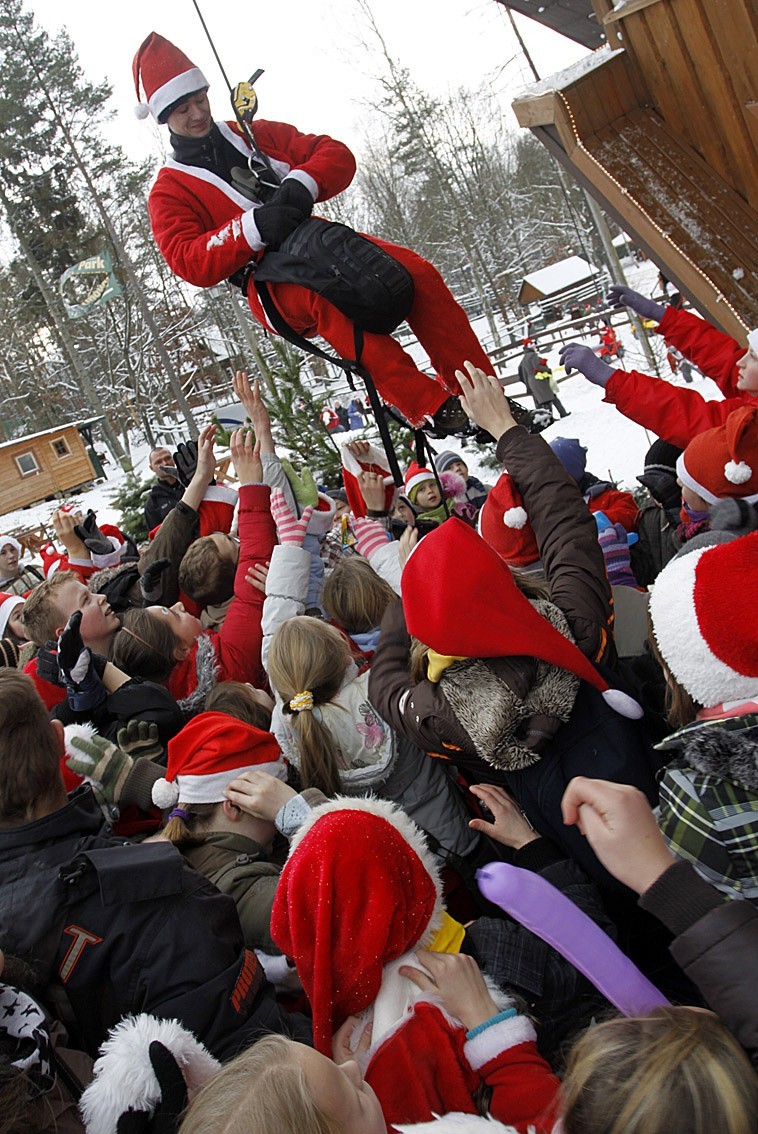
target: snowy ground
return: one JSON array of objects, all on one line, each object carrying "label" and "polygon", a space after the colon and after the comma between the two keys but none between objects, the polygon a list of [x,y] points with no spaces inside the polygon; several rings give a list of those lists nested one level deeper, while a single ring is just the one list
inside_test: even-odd
[{"label": "snowy ground", "polygon": [[[571,417],[555,422],[543,435],[548,440],[558,436],[579,438],[588,449],[587,468],[600,478],[608,478],[622,485],[634,487],[636,475],[642,471],[645,453],[653,439],[640,427],[623,416],[611,405],[602,403],[602,392],[577,374],[565,379],[558,363],[558,345],[548,355],[548,360],[560,384],[560,398]],[[85,509],[92,508],[103,522],[118,523],[119,515],[110,502],[110,496],[124,478],[123,472],[112,463],[107,466],[108,479],[73,497]],[[5,531],[49,522],[56,505],[51,501],[3,515],[0,519],[0,528]],[[490,483],[497,477],[495,471],[482,466],[478,448],[467,448],[455,438],[434,444],[436,449],[448,448],[460,451],[465,458],[471,473]],[[658,269],[650,262],[626,268],[629,284],[647,296],[653,293]],[[650,370],[629,325],[617,328],[626,350],[623,366],[629,369]],[[151,475],[148,466],[149,445],[140,438],[132,447],[133,468],[146,480]],[[713,381],[696,376],[691,386],[708,399],[721,396]],[[662,341],[654,336],[662,375],[671,377],[662,349]],[[490,333],[485,319],[473,323],[485,346]],[[409,349],[420,363],[424,355],[416,346]],[[595,346],[598,341],[595,337],[579,338]],[[531,398],[519,397],[523,404],[531,406]],[[350,433],[339,437],[341,442],[351,439]]]}]

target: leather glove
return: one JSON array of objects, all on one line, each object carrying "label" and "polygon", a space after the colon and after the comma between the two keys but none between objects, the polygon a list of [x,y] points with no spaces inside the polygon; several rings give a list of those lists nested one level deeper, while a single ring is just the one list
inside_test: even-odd
[{"label": "leather glove", "polygon": [[167,568],[171,566],[171,560],[167,558],[161,558],[150,564],[140,578],[140,590],[145,604],[156,604],[160,602],[163,592],[163,575]]},{"label": "leather glove", "polygon": [[281,544],[288,544],[301,547],[303,543],[310,518],[313,512],[312,506],[306,506],[299,520],[287,506],[283,491],[275,488],[271,491],[270,509],[276,525],[278,538]]},{"label": "leather glove", "polygon": [[308,505],[315,507],[318,502],[318,490],[312,474],[308,467],[302,467],[299,477],[288,459],[282,458],[280,463],[291,488],[296,501],[302,511]]},{"label": "leather glove", "polygon": [[94,708],[105,700],[107,693],[95,664],[92,652],[82,641],[80,628],[83,613],[79,610],[75,610],[71,616],[58,641],[58,651],[57,658],[60,675],[67,691],[67,700],[72,709],[77,712],[87,712]]},{"label": "leather glove", "polygon": [[74,532],[93,555],[110,555],[114,550],[111,540],[101,532],[97,524],[95,511],[89,509],[82,523],[74,526]]},{"label": "leather glove", "polygon": [[96,733],[89,738],[74,734],[68,738],[67,744],[71,751],[66,760],[66,766],[74,773],[83,777],[91,786],[100,806],[108,810],[119,801],[126,780],[134,764],[133,758],[119,747]]},{"label": "leather glove", "polygon": [[313,202],[310,192],[297,179],[287,178],[279,187],[271,200],[256,209],[254,219],[263,242],[272,250],[278,248],[300,223],[310,216],[313,206]]},{"label": "leather glove", "polygon": [[184,488],[188,487],[197,469],[198,453],[197,442],[192,439],[187,442],[180,442],[174,455],[175,475]]},{"label": "leather glove", "polygon": [[128,1110],[119,1116],[116,1129],[118,1134],[176,1134],[181,1124],[181,1120],[188,1103],[187,1087],[177,1062],[172,1053],[158,1041],[151,1041],[149,1048],[149,1058],[161,1091],[160,1099],[155,1110]]},{"label": "leather glove", "polygon": [[118,730],[116,738],[116,744],[121,751],[134,758],[155,759],[163,754],[164,748],[159,739],[159,731],[156,723],[136,718],[128,720],[126,725]]},{"label": "leather glove", "polygon": [[628,306],[643,318],[659,322],[663,319],[665,312],[665,307],[659,304],[624,285],[615,284],[610,287],[606,301],[617,307]]},{"label": "leather glove", "polygon": [[561,348],[559,357],[561,362],[565,367],[567,375],[576,370],[583,374],[590,382],[604,388],[614,369],[598,358],[590,347],[576,343],[570,343]]}]

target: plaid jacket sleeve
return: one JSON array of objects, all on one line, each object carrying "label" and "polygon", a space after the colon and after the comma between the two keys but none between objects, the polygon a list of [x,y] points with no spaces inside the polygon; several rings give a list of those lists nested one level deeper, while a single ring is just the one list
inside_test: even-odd
[{"label": "plaid jacket sleeve", "polygon": [[686,768],[667,768],[661,784],[658,818],[659,826],[671,849],[677,856],[691,862],[700,875],[729,897],[753,900],[758,899],[758,800],[753,792],[732,781]]}]

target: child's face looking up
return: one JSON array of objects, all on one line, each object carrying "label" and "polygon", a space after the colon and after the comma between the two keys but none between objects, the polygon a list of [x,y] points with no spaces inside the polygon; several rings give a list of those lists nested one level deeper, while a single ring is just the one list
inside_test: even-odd
[{"label": "child's face looking up", "polygon": [[417,490],[415,502],[418,508],[422,510],[430,510],[437,507],[443,502],[436,482],[432,479],[422,483]]}]

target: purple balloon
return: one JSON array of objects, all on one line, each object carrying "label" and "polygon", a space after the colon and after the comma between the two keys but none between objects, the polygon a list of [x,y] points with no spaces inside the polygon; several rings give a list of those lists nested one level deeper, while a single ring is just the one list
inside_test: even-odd
[{"label": "purple balloon", "polygon": [[625,1017],[643,1016],[658,1006],[665,1006],[670,1003],[599,926],[560,891],[538,874],[501,862],[493,862],[477,871],[477,882],[483,895],[555,949],[586,977]]}]

